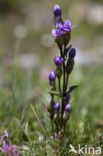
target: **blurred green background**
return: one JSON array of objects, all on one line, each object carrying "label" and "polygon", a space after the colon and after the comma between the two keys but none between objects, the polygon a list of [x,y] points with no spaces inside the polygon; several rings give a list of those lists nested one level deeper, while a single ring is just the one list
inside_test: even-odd
[{"label": "blurred green background", "polygon": [[[53,62],[53,56],[60,54],[50,32],[53,27],[53,14],[52,12],[54,4],[58,4],[61,6],[63,14],[63,18],[71,20],[72,25],[77,24],[79,26],[72,30],[72,35],[71,44],[77,49],[77,53],[75,61],[75,67],[70,79],[70,85],[79,85],[78,89],[72,93],[71,103],[72,111],[69,128],[72,137],[75,136],[71,133],[75,131],[76,140],[79,136],[79,140],[92,143],[96,139],[96,143],[102,144],[103,140],[103,69],[103,0],[54,0],[6,0],[0,0],[0,127],[1,127],[0,131],[7,129],[10,133],[11,140],[17,144],[26,143],[31,138],[34,142],[41,133],[40,128],[37,132],[39,125],[33,114],[29,105],[31,102],[41,121],[43,119],[44,124],[48,119],[48,114],[46,111],[46,107],[49,103],[50,98],[47,94],[48,84],[48,75],[51,69],[55,69]],[[86,135],[83,135],[85,127],[87,128]],[[90,125],[92,125],[93,132]],[[48,122],[49,127],[50,129],[50,125]]]}]

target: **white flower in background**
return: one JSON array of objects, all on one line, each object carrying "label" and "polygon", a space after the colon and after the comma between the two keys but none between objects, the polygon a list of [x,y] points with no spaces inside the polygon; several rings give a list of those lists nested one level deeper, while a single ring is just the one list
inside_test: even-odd
[{"label": "white flower in background", "polygon": [[41,38],[41,44],[45,47],[52,47],[53,43],[54,45],[54,40],[50,34],[44,34]]},{"label": "white flower in background", "polygon": [[16,26],[16,28],[14,29],[14,33],[17,38],[22,39],[26,37],[27,33],[27,28],[26,27],[22,25],[20,25]]},{"label": "white flower in background", "polygon": [[39,136],[38,138],[39,142],[42,142],[44,138],[42,137],[44,136]]}]

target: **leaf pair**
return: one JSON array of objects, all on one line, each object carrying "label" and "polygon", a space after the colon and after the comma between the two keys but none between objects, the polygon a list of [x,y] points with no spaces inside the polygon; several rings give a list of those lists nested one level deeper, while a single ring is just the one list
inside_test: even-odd
[{"label": "leaf pair", "polygon": [[[48,90],[48,94],[60,97],[61,99],[62,97],[59,92],[51,90]],[[71,93],[73,91],[79,86],[75,85],[73,86],[72,86],[68,89],[67,94]]]}]

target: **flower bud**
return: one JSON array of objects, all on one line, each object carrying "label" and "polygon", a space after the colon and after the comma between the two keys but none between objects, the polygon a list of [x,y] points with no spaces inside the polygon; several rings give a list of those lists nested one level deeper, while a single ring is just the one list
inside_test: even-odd
[{"label": "flower bud", "polygon": [[76,49],[74,48],[72,48],[69,53],[68,60],[67,61],[66,70],[67,74],[70,74],[72,72],[74,65],[74,58],[76,54]]},{"label": "flower bud", "polygon": [[55,103],[54,106],[54,114],[58,112],[59,112],[60,108],[60,104],[59,103]]},{"label": "flower bud", "polygon": [[71,108],[70,104],[67,104],[64,111],[68,113],[70,112]]},{"label": "flower bud", "polygon": [[57,17],[61,17],[62,10],[61,10],[60,6],[56,4],[53,9],[54,16]]},{"label": "flower bud", "polygon": [[69,94],[64,98],[63,102],[66,106],[70,100],[70,94]]},{"label": "flower bud", "polygon": [[71,107],[70,104],[67,104],[64,111],[63,118],[65,122],[68,118],[70,114]]},{"label": "flower bud", "polygon": [[49,75],[49,80],[51,86],[54,82],[56,78],[56,73],[53,71],[51,71]]},{"label": "flower bud", "polygon": [[74,58],[76,54],[76,49],[74,48],[72,48],[69,53],[69,59],[72,59],[70,60],[74,59]]},{"label": "flower bud", "polygon": [[61,66],[63,62],[63,56],[62,58],[60,57],[56,57],[55,55],[54,60],[54,64],[55,62],[56,66]]}]

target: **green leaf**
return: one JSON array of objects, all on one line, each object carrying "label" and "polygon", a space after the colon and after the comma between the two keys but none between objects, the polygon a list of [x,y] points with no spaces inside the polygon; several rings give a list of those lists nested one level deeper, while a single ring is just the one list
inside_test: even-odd
[{"label": "green leaf", "polygon": [[65,54],[67,55],[70,50],[72,47],[72,45],[70,45],[67,49],[66,47]]},{"label": "green leaf", "polygon": [[66,67],[66,71],[68,75],[72,72],[74,65],[74,58],[72,61],[68,61]]},{"label": "green leaf", "polygon": [[79,86],[76,85],[72,86],[68,89],[67,94],[72,92],[72,91],[78,87]]},{"label": "green leaf", "polygon": [[59,97],[62,98],[62,97],[59,92],[53,90],[49,90],[47,93],[51,95],[54,95]]}]

